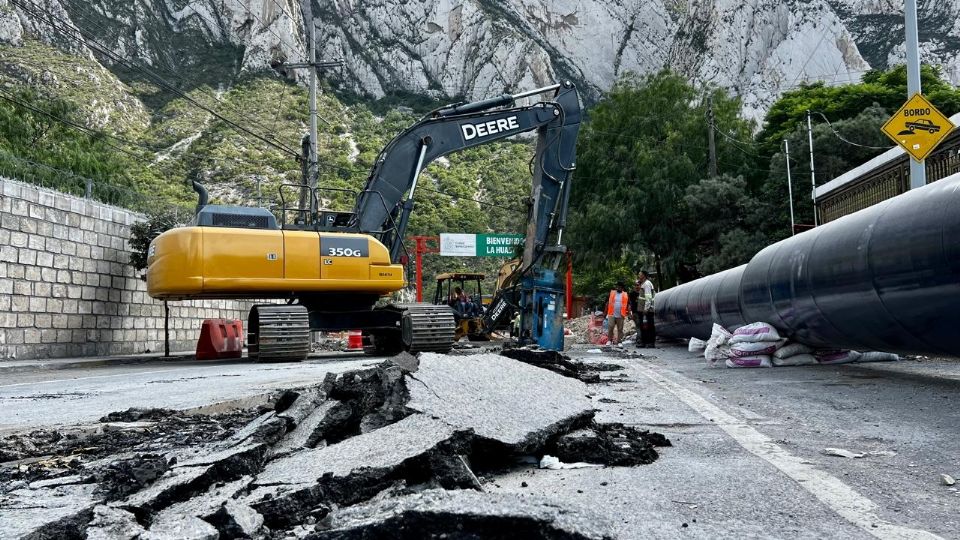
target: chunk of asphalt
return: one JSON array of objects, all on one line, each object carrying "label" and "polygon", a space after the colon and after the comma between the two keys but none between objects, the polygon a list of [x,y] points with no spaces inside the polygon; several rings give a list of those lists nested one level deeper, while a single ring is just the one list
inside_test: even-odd
[{"label": "chunk of asphalt", "polygon": [[397,366],[405,373],[415,373],[419,368],[419,359],[414,355],[407,352],[402,352],[389,359],[389,362]]},{"label": "chunk of asphalt", "polygon": [[226,502],[217,512],[207,520],[219,530],[222,538],[256,538],[264,525],[264,517],[247,505],[232,500]]},{"label": "chunk of asphalt", "polygon": [[615,364],[592,364],[572,360],[558,351],[554,351],[524,348],[515,348],[502,351],[500,355],[522,362],[555,372],[564,376],[578,379],[586,383],[596,383],[601,381],[598,371],[606,371],[624,368]]},{"label": "chunk of asphalt", "polygon": [[263,464],[266,445],[259,443],[244,443],[236,447],[218,450],[216,445],[206,445],[186,459],[180,461],[155,482],[149,486],[116,503],[111,503],[112,506],[126,509],[136,514],[141,520],[175,503],[187,500],[218,482],[228,482],[259,471]]},{"label": "chunk of asphalt", "polygon": [[[286,525],[301,519],[314,508],[331,504],[352,504],[369,498],[401,479],[413,484],[430,481],[434,475],[430,459],[437,455],[456,455],[465,453],[470,437],[470,431],[455,428],[439,420],[422,415],[413,415],[381,429],[353,437],[339,443],[316,449],[308,449],[271,461],[255,479],[255,489],[242,501],[261,513],[269,526]],[[448,485],[456,485],[455,479],[448,479]]]},{"label": "chunk of asphalt", "polygon": [[36,489],[66,485],[75,484],[89,483],[90,479],[89,475],[71,475],[69,476],[63,476],[54,478],[35,481],[29,483],[29,489]]},{"label": "chunk of asphalt", "polygon": [[408,398],[403,369],[389,360],[374,367],[337,375],[330,374],[324,384],[329,388],[328,397],[341,402],[350,408],[351,412],[349,419],[340,426],[337,434],[331,433],[326,437],[329,444],[360,433],[365,433],[395,422],[409,414],[404,406]]},{"label": "chunk of asphalt", "polygon": [[161,455],[136,453],[128,456],[121,456],[99,467],[90,464],[91,469],[97,470],[96,476],[99,486],[98,491],[109,501],[120,499],[150,484],[166,472],[169,468],[167,459]]},{"label": "chunk of asphalt", "polygon": [[420,357],[420,370],[406,377],[413,380],[407,383],[410,397],[406,408],[438,419],[460,429],[473,429],[477,437],[514,453],[527,454],[538,450],[555,435],[586,424],[595,414],[585,383],[494,354],[479,354],[465,357],[423,353]]},{"label": "chunk of asphalt", "polygon": [[8,492],[0,496],[0,536],[7,538],[56,539],[83,539],[85,528],[92,516],[94,509],[102,500],[96,493],[96,484],[78,484],[57,486],[38,489],[20,489]]},{"label": "chunk of asphalt", "polygon": [[142,519],[151,514],[176,502],[184,500],[205,489],[212,483],[213,464],[193,467],[178,467],[167,472],[151,485],[134,493],[121,501],[110,503],[111,507],[126,509],[132,512]]},{"label": "chunk of asphalt", "polygon": [[86,530],[86,540],[133,540],[138,538],[145,530],[137,521],[133,513],[104,505],[100,505],[94,508],[93,517]]},{"label": "chunk of asphalt", "polygon": [[279,417],[285,419],[288,425],[288,430],[298,426],[301,422],[315,411],[326,399],[326,393],[323,388],[317,387],[302,389],[297,391],[297,397],[289,407],[278,414]]},{"label": "chunk of asphalt", "polygon": [[208,521],[226,504],[231,501],[247,488],[254,478],[248,475],[243,477],[238,480],[212,486],[206,491],[184,501],[173,504],[160,511],[153,517],[153,521],[174,520],[177,516],[187,516],[196,517]]},{"label": "chunk of asphalt", "polygon": [[285,435],[280,441],[269,448],[267,455],[268,459],[273,459],[306,448],[312,448],[325,439],[324,435],[329,425],[337,423],[329,418],[335,407],[340,406],[340,411],[344,412],[347,418],[350,414],[350,410],[337,401],[327,401],[320,404],[297,424],[295,428]]},{"label": "chunk of asphalt", "polygon": [[242,428],[225,440],[221,442],[218,446],[222,448],[228,448],[250,442],[272,444],[279,440],[284,436],[288,429],[288,420],[280,416],[274,411],[269,411],[249,422]]},{"label": "chunk of asphalt", "polygon": [[165,516],[161,519],[155,520],[147,531],[140,535],[139,540],[217,540],[220,532],[210,524],[198,518],[190,516]]},{"label": "chunk of asphalt", "polygon": [[259,442],[245,442],[236,446],[220,449],[218,445],[201,447],[200,451],[184,459],[179,459],[174,468],[191,467],[206,465],[215,465],[225,472],[229,471],[235,473],[234,479],[240,475],[249,474],[260,469],[267,445]]},{"label": "chunk of asphalt", "polygon": [[611,526],[587,510],[558,504],[547,499],[509,494],[487,494],[474,491],[427,490],[420,493],[344,508],[333,512],[328,521],[330,529],[318,531],[306,537],[311,540],[363,540],[371,538],[389,538],[399,540],[411,540],[423,538],[546,539],[582,539],[599,540],[613,537]]}]

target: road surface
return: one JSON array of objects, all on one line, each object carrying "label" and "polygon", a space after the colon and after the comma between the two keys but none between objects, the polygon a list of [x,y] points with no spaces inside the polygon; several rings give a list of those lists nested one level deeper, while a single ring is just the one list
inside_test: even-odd
[{"label": "road surface", "polygon": [[[667,435],[675,446],[662,449],[661,458],[652,465],[630,468],[560,470],[523,469],[497,479],[491,490],[546,495],[589,506],[615,523],[621,538],[960,538],[960,492],[940,483],[942,472],[960,477],[960,407],[960,363],[944,361],[757,369],[709,369],[701,358],[676,346],[655,351],[656,359],[602,359],[627,365],[625,380],[594,386],[599,421],[635,424]],[[824,448],[838,448],[871,455],[857,459],[824,455]]]},{"label": "road surface", "polygon": [[[604,373],[605,382],[590,386],[600,422],[624,422],[663,433],[674,443],[650,466],[543,471],[529,466],[487,476],[486,491],[546,496],[559,502],[587,506],[613,524],[620,538],[861,538],[916,539],[960,538],[960,491],[941,484],[941,473],[960,478],[960,407],[960,363],[948,361],[908,361],[886,364],[749,369],[710,369],[700,358],[680,347],[663,347],[646,358],[621,358],[574,349],[572,356],[625,365],[625,371]],[[94,422],[106,413],[134,407],[192,408],[257,399],[272,390],[317,382],[329,372],[351,369],[378,360],[356,356],[316,360],[300,364],[200,363],[148,363],[136,365],[7,373],[0,387],[1,430],[24,430],[55,425]],[[824,455],[825,447],[867,454],[857,459]]]},{"label": "road surface", "polygon": [[125,410],[132,407],[149,408],[190,409],[218,404],[231,405],[260,399],[275,389],[292,388],[322,381],[327,373],[345,371],[378,361],[370,357],[351,355],[329,356],[300,363],[257,364],[244,360],[225,362],[152,362],[129,365],[20,372],[4,374],[0,394],[0,432],[13,430],[95,422],[107,413]]}]

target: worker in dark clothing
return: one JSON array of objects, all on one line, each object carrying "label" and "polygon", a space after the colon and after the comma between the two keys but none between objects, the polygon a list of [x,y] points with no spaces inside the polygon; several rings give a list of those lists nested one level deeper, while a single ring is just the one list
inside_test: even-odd
[{"label": "worker in dark clothing", "polygon": [[642,292],[640,281],[636,280],[633,288],[629,294],[629,307],[631,315],[631,319],[635,323],[636,335],[635,340],[638,347],[640,343],[640,332],[643,314],[642,305],[643,290]]},{"label": "worker in dark clothing", "polygon": [[638,328],[638,337],[637,346],[643,348],[649,347],[651,348],[655,347],[656,335],[654,320],[654,312],[655,288],[646,271],[641,271],[638,276],[638,281],[640,288],[638,299],[638,309],[640,316],[634,318]]}]

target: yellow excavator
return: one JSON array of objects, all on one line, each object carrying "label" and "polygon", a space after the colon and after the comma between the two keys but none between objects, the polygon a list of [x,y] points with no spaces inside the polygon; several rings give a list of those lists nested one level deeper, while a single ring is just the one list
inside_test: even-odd
[{"label": "yellow excavator", "polygon": [[[433,160],[450,153],[537,129],[538,136],[523,263],[516,268],[515,284],[492,301],[498,317],[511,312],[506,306],[522,307],[530,339],[539,339],[543,347],[562,349],[562,321],[552,308],[557,302],[552,263],[565,249],[560,242],[566,218],[581,111],[576,87],[567,82],[513,95],[505,95],[473,103],[459,103],[438,108],[395,137],[379,154],[363,189],[357,193],[353,212],[318,209],[322,188],[308,189],[312,204],[305,217],[286,224],[286,216],[298,208],[286,208],[281,189],[280,223],[271,211],[261,208],[207,204],[206,190],[194,183],[200,199],[195,220],[188,226],[172,229],[155,238],[148,250],[147,284],[150,297],[168,300],[211,299],[246,299],[284,301],[254,305],[249,315],[247,340],[249,357],[263,361],[302,360],[309,353],[311,330],[330,331],[361,329],[366,352],[383,355],[403,350],[449,352],[455,338],[454,314],[447,305],[383,303],[380,299],[406,287],[404,264],[409,258],[403,243],[421,171]],[[550,97],[531,105],[515,106],[516,100],[550,93]]]}]

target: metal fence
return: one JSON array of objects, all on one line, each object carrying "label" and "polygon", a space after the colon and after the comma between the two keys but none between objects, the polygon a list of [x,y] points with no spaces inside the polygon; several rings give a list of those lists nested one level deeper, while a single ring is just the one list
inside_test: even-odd
[{"label": "metal fence", "polygon": [[186,216],[192,215],[193,209],[188,206],[175,204],[168,200],[144,193],[134,189],[115,185],[79,175],[72,172],[29,160],[0,150],[0,175],[13,179],[83,198],[89,199],[143,213],[169,212],[178,215],[182,213]]}]

